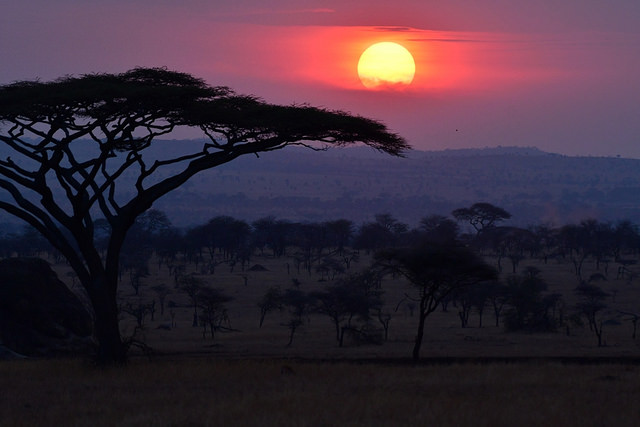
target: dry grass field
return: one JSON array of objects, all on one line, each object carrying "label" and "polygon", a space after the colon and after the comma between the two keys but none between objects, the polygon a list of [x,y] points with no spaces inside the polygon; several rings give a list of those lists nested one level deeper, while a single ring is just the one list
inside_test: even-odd
[{"label": "dry grass field", "polygon": [[[192,312],[187,295],[175,287],[166,267],[153,262],[137,297],[124,274],[120,294],[123,304],[157,298],[150,287],[163,283],[171,289],[166,301],[173,301],[175,308],[146,321],[144,330],[136,336],[153,349],[150,359],[136,353],[124,368],[98,369],[85,359],[29,360],[0,362],[0,425],[181,426],[185,425],[302,426],[438,425],[509,426],[513,425],[632,426],[640,423],[640,339],[631,339],[632,325],[623,318],[604,328],[606,346],[598,348],[596,337],[585,327],[544,334],[508,333],[495,325],[490,311],[484,314],[484,328],[477,327],[477,314],[472,313],[468,328],[461,328],[455,307],[435,313],[428,319],[421,364],[408,363],[417,321],[404,304],[395,312],[396,305],[411,288],[400,280],[384,279],[386,310],[392,314],[388,340],[380,345],[360,345],[350,342],[339,348],[329,318],[311,315],[287,348],[288,330],[282,326],[284,314],[270,313],[260,329],[257,301],[269,286],[289,287],[296,278],[302,290],[319,289],[325,284],[316,273],[296,272],[290,259],[254,256],[251,264],[262,264],[268,271],[243,271],[220,264],[213,275],[203,274],[190,264],[186,273],[194,273],[209,286],[220,288],[235,299],[227,305],[233,332],[219,333],[214,340],[203,336],[201,327],[191,327]],[[637,311],[640,301],[640,280],[619,279],[612,272],[600,286],[616,296],[607,302],[612,316],[619,310]],[[578,284],[569,264],[551,261],[546,265],[536,262],[552,292],[563,293],[568,308],[576,303],[572,290]],[[133,316],[122,314],[123,335],[132,334],[135,323]],[[61,278],[71,283],[67,265],[53,265]],[[479,363],[481,358],[507,358],[508,362]],[[563,363],[562,358],[582,358],[584,363]],[[161,326],[171,324],[171,310],[175,315],[175,327],[168,330]],[[364,255],[354,270],[365,267],[369,261]],[[595,265],[585,265],[585,277],[595,271]],[[524,260],[520,268],[534,263]]]},{"label": "dry grass field", "polygon": [[[268,314],[262,328],[258,327],[260,312],[257,303],[270,286],[291,287],[294,278],[300,283],[299,288],[304,291],[317,290],[327,284],[316,272],[296,271],[292,260],[286,257],[276,258],[267,255],[252,257],[251,264],[265,267],[267,271],[242,271],[239,264],[232,270],[225,264],[217,265],[214,274],[201,274],[201,266],[187,265],[185,274],[193,274],[208,286],[220,289],[234,299],[226,305],[233,332],[218,333],[214,340],[203,336],[201,327],[192,327],[193,310],[187,293],[176,287],[167,267],[151,261],[149,276],[144,278],[137,297],[124,272],[119,295],[123,303],[149,302],[158,297],[151,287],[163,283],[170,291],[165,300],[176,305],[173,309],[166,308],[162,317],[157,303],[154,321],[146,317],[144,330],[136,335],[158,354],[190,354],[232,358],[297,357],[319,359],[410,358],[418,318],[412,315],[406,303],[397,305],[403,298],[415,291],[406,282],[389,278],[383,280],[385,311],[391,315],[388,340],[380,345],[358,345],[348,341],[344,347],[337,346],[333,325],[328,317],[312,313],[296,333],[292,346],[286,347],[289,331],[284,325],[286,313],[273,312]],[[607,299],[607,318],[614,319],[603,327],[605,347],[597,347],[597,337],[586,326],[572,326],[553,333],[507,333],[502,326],[496,327],[492,311],[488,306],[483,316],[483,328],[478,328],[478,314],[472,311],[467,329],[461,327],[457,308],[450,305],[447,312],[436,311],[428,318],[422,353],[424,358],[457,357],[513,357],[536,358],[565,357],[609,357],[640,358],[640,338],[632,339],[633,325],[620,311],[640,313],[640,279],[616,279],[617,264],[610,262],[607,279],[597,284],[612,296]],[[570,263],[551,260],[546,264],[536,260],[522,260],[518,272],[531,265],[538,267],[549,286],[548,293],[562,293],[567,315],[572,312],[577,301],[573,291],[578,282]],[[133,316],[123,313],[121,323],[124,336],[133,335],[136,323]],[[61,279],[71,283],[68,266],[59,263],[54,266]],[[353,264],[350,271],[357,271],[368,266],[371,260],[364,253],[358,262]],[[586,262],[582,277],[587,277],[598,271],[592,263]],[[504,276],[509,275],[511,266],[503,259]],[[167,330],[172,321],[171,311],[174,315],[175,327]],[[77,284],[71,288],[82,295]],[[381,326],[373,319],[373,325]]]},{"label": "dry grass field", "polygon": [[78,360],[16,361],[0,363],[0,418],[3,426],[57,425],[76,426],[360,426],[405,426],[424,425],[447,426],[635,426],[640,419],[640,367],[625,365],[571,365],[527,363],[493,364],[413,365],[339,362],[327,363],[280,360],[226,360],[192,357],[151,362],[137,359],[124,368],[98,369]]}]

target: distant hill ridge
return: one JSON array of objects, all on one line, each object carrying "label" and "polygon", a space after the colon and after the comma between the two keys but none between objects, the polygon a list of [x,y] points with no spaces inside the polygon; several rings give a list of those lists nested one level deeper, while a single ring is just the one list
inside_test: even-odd
[{"label": "distant hill ridge", "polygon": [[[543,151],[534,146],[503,146],[499,145],[494,147],[470,148],[445,149],[441,150],[426,150],[414,149],[409,151],[406,156],[410,158],[433,157],[462,157],[485,156],[555,156],[562,157],[593,158],[593,156],[571,156]],[[184,147],[199,149],[206,140],[200,139],[157,139],[148,150],[154,152],[158,151],[167,154],[181,154]],[[378,152],[367,146],[361,145],[353,145],[339,148],[331,147],[325,152],[328,157],[341,157],[347,154],[359,157],[367,157],[374,158],[378,157],[389,158],[387,154]],[[295,153],[314,154],[307,147],[290,146],[276,153]],[[92,146],[93,140],[78,140],[79,145],[74,149],[81,149],[85,146]],[[0,156],[11,155],[12,150],[0,144]],[[262,153],[261,156],[270,155],[270,153]],[[36,142],[35,140],[27,139],[28,142]],[[599,157],[603,159],[612,157]]]},{"label": "distant hill ridge", "polygon": [[[217,215],[227,215],[250,221],[270,215],[297,221],[311,221],[345,218],[359,223],[370,220],[378,213],[389,213],[412,225],[416,225],[422,217],[431,214],[449,215],[453,209],[481,201],[489,202],[501,206],[513,214],[512,224],[523,225],[548,221],[557,225],[589,218],[613,221],[626,218],[640,224],[640,160],[609,157],[574,157],[544,152],[535,147],[490,147],[475,149],[451,149],[439,151],[410,151],[405,158],[391,157],[362,145],[317,152],[301,147],[290,147],[278,151],[245,156],[200,174],[156,203],[154,207],[165,211],[177,226],[200,224]],[[190,150],[201,148],[202,140],[159,140],[148,149],[151,155],[177,156],[186,145]],[[134,175],[124,174],[120,182],[122,191],[131,191]],[[5,214],[0,216],[0,222],[16,220]],[[0,158],[9,155],[7,150],[0,147]],[[82,150],[85,145],[81,143],[76,146]],[[165,170],[163,177],[172,171]]]},{"label": "distant hill ridge", "polygon": [[495,147],[475,148],[449,149],[434,151],[418,151],[418,153],[424,153],[428,156],[433,157],[449,157],[498,156],[502,155],[507,156],[561,156],[557,154],[545,152],[535,147],[500,146]]},{"label": "distant hill ridge", "polygon": [[[460,157],[483,156],[498,156],[502,155],[515,156],[562,156],[558,154],[546,152],[534,147],[501,146],[496,147],[470,148],[435,150],[424,150],[414,149],[406,153],[406,157],[411,158],[436,157]],[[332,148],[327,151],[327,155],[332,157],[348,155],[373,158],[380,157],[388,157],[388,155],[377,152],[369,147],[360,145],[337,148]],[[287,151],[294,152],[309,153],[308,149],[300,147],[290,147]]]}]

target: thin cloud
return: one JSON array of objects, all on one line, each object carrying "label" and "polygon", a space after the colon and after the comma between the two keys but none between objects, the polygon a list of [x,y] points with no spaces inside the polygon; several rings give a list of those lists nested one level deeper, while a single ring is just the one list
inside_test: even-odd
[{"label": "thin cloud", "polygon": [[411,39],[407,39],[410,41],[415,42],[435,42],[456,43],[478,43],[485,42],[484,40],[462,39],[457,39],[437,38],[415,38]]},{"label": "thin cloud", "polygon": [[501,38],[496,35],[492,37],[484,35],[484,34],[475,39],[465,38],[450,38],[434,37],[416,38],[406,39],[411,42],[450,43],[488,43],[511,44],[552,44],[557,45],[559,42],[552,39],[531,39]]},{"label": "thin cloud", "polygon": [[412,28],[408,27],[393,26],[391,27],[374,27],[373,29],[374,31],[389,32],[409,32],[416,31]]},{"label": "thin cloud", "polygon": [[246,13],[249,15],[284,15],[307,14],[314,14],[335,13],[335,9],[323,8],[309,8],[305,9],[299,9],[277,10],[256,10]]}]

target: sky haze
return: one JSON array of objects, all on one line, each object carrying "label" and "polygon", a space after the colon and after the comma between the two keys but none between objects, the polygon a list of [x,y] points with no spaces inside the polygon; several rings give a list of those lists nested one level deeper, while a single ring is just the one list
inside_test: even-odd
[{"label": "sky haze", "polygon": [[[347,111],[382,120],[417,148],[426,150],[494,146],[535,146],[547,151],[573,155],[620,156],[640,158],[640,32],[640,2],[629,0],[602,2],[593,0],[541,1],[433,1],[401,0],[392,4],[386,1],[272,1],[242,0],[231,2],[197,0],[175,1],[76,0],[11,2],[0,1],[0,84],[33,79],[50,80],[64,75],[100,72],[122,72],[137,66],[154,67],[163,66],[204,78],[211,85],[228,85],[238,92],[256,95],[272,103],[304,103]],[[410,50],[417,64],[414,82],[400,90],[368,90],[360,83],[356,70],[359,57],[366,48],[377,41],[394,41]]]}]

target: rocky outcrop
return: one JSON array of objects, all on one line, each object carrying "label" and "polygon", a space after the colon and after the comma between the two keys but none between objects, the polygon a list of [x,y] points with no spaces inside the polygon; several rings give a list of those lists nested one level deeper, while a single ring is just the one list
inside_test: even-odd
[{"label": "rocky outcrop", "polygon": [[80,301],[57,276],[46,261],[38,258],[9,258],[0,261],[0,345],[18,354],[29,356],[46,356],[74,352],[87,349],[91,343],[92,325],[91,316]]}]

